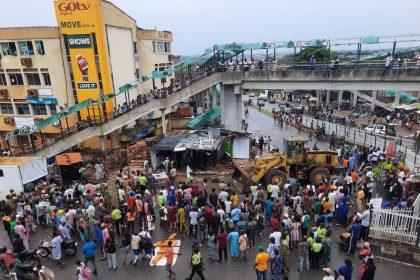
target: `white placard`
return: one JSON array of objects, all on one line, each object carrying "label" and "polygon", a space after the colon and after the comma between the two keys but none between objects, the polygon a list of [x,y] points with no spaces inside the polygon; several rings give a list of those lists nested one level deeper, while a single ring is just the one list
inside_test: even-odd
[{"label": "white placard", "polygon": [[51,89],[47,88],[42,88],[38,90],[39,95],[42,96],[52,96],[53,94]]},{"label": "white placard", "polygon": [[370,203],[372,205],[373,209],[381,209],[383,200],[382,198],[371,198]]},{"label": "white placard", "polygon": [[24,127],[31,127],[35,126],[35,123],[33,118],[32,118],[14,117],[14,119],[16,126],[18,129]]}]

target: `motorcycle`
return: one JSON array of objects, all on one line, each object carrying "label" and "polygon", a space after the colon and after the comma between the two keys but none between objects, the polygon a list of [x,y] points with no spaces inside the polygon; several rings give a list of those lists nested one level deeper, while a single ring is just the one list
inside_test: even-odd
[{"label": "motorcycle", "polygon": [[41,261],[37,254],[38,253],[34,250],[29,250],[17,255],[17,259],[22,263],[33,263],[31,264],[35,267],[37,267],[41,265]]},{"label": "motorcycle", "polygon": [[3,261],[1,261],[0,264],[0,268],[1,272],[4,277],[4,279],[13,280],[37,280],[38,278],[38,272],[37,267],[32,264],[34,263],[28,262],[23,263],[19,262],[18,261],[15,265],[13,270],[9,270],[5,265]]},{"label": "motorcycle", "polygon": [[[71,256],[75,255],[77,251],[77,249],[78,243],[73,240],[69,240],[69,241],[64,240],[61,245],[62,252],[66,255]],[[37,255],[47,258],[52,252],[52,248],[51,241],[46,240],[48,239],[44,239],[40,242],[41,246],[36,250]]]}]

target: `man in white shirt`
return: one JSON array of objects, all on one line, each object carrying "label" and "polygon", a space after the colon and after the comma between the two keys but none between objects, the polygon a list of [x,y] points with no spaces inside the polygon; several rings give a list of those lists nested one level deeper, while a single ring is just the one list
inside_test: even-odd
[{"label": "man in white shirt", "polygon": [[125,192],[123,186],[121,186],[118,190],[117,192],[118,194],[119,201],[121,205],[124,203],[125,199]]},{"label": "man in white shirt", "polygon": [[93,205],[89,205],[86,211],[87,216],[90,218],[94,217],[95,216],[95,212],[96,210],[94,206]]},{"label": "man in white shirt", "polygon": [[[220,218],[220,221],[222,224],[223,220],[223,219],[225,212],[223,209],[219,208],[220,209],[217,209],[216,213],[218,214]],[[225,203],[228,202],[227,200]]]},{"label": "man in white shirt", "polygon": [[227,201],[228,193],[224,190],[220,192],[219,195],[219,199],[221,203],[222,208],[225,209],[225,202]]},{"label": "man in white shirt", "polygon": [[271,196],[274,198],[278,198],[278,193],[279,195],[280,190],[279,186],[275,184],[275,186],[274,184],[271,188]]},{"label": "man in white shirt", "polygon": [[330,204],[330,210],[333,216],[334,216],[335,211],[336,207],[336,194],[337,194],[335,190],[334,191],[330,191],[328,195],[328,201]]},{"label": "man in white shirt", "polygon": [[367,240],[369,230],[370,220],[370,214],[369,205],[366,205],[364,210],[362,213],[358,213],[358,215],[361,219],[360,238],[363,241]]},{"label": "man in white shirt", "polygon": [[275,240],[275,245],[279,248],[281,244],[281,235],[282,235],[280,231],[276,230],[277,231],[272,232],[269,237],[270,240],[273,237]]},{"label": "man in white shirt", "polygon": [[230,214],[231,213],[232,201],[228,200],[227,200],[224,202],[225,206],[225,210],[227,214]]}]

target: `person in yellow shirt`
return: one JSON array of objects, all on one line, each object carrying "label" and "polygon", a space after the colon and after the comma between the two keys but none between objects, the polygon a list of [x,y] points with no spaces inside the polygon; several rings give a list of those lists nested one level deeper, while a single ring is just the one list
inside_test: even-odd
[{"label": "person in yellow shirt", "polygon": [[231,197],[232,204],[233,204],[236,208],[238,204],[238,197],[234,191],[233,190]]},{"label": "person in yellow shirt", "polygon": [[177,211],[177,218],[179,225],[179,231],[182,233],[187,233],[187,222],[185,209],[183,207],[179,207]]},{"label": "person in yellow shirt", "polygon": [[363,203],[365,196],[365,195],[364,191],[362,187],[359,187],[359,190],[357,194],[357,208],[360,213],[363,209]]},{"label": "person in yellow shirt", "polygon": [[257,280],[265,279],[267,278],[267,274],[269,257],[268,253],[266,252],[265,251],[263,246],[258,246],[257,248],[259,253],[257,255],[255,261],[254,268],[256,272],[257,278]]}]

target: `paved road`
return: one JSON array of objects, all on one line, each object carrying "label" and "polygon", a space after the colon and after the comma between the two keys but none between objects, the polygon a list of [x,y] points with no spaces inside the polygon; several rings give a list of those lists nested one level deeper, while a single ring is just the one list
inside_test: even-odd
[{"label": "paved road", "polygon": [[[265,136],[271,136],[272,142],[273,147],[278,148],[282,151],[283,149],[283,139],[287,137],[294,136],[298,136],[308,138],[308,134],[304,132],[298,133],[297,129],[291,126],[287,127],[284,126],[282,129],[274,123],[274,119],[270,116],[255,109],[250,107],[249,110],[249,115],[247,121],[249,124],[249,132],[253,133],[254,137]],[[311,147],[317,142],[317,146],[320,148],[328,148],[329,144],[325,142],[320,142],[313,140],[308,142]],[[271,111],[271,108],[267,109]]]},{"label": "paved road", "polygon": [[[204,257],[204,266],[206,269],[204,273],[207,279],[215,280],[224,279],[236,279],[247,280],[256,279],[253,269],[253,263],[256,253],[256,249],[250,249],[249,254],[248,261],[230,259],[225,263],[221,264],[217,263],[210,263],[207,259],[207,250],[205,245],[201,250]],[[163,267],[150,267],[147,263],[142,263],[136,266],[128,265],[122,266],[121,251],[118,251],[117,256],[119,267],[116,271],[110,271],[105,261],[99,261],[100,255],[97,251],[98,268],[99,276],[92,279],[101,279],[105,280],[112,279],[165,279],[167,275]],[[274,125],[272,118],[256,110],[250,109],[249,121],[251,130],[258,131],[264,135],[271,135],[273,139],[273,144],[281,148],[282,139],[286,135],[294,135],[297,131],[293,128],[289,127],[282,130]],[[377,272],[375,279],[382,280],[392,280],[404,278],[404,280],[417,280],[420,270],[419,268],[376,259]],[[173,268],[177,275],[177,279],[185,279],[189,272],[189,260],[191,252],[191,239],[187,237],[182,239],[181,250],[181,254]],[[61,269],[49,260],[43,260],[43,263],[54,270],[56,274],[56,279],[76,279],[75,274],[75,257],[65,257],[65,268]],[[296,271],[296,251],[292,251],[289,260],[290,271],[289,279],[315,280],[322,279],[322,272],[319,270],[313,270],[301,274]],[[346,256],[341,252],[336,243],[338,236],[345,230],[341,228],[333,228],[333,242],[331,268],[336,268],[342,264]],[[40,230],[32,236],[31,244],[31,248],[35,248],[39,245],[39,241],[50,234],[50,230]],[[262,238],[257,238],[257,245],[268,246],[268,233],[264,232]],[[0,231],[0,240],[2,245],[11,246],[4,231]],[[157,229],[153,235],[154,241],[163,240],[163,234],[161,230]],[[352,258],[356,272],[360,263],[357,258]],[[357,279],[354,272],[353,279]],[[77,254],[80,256],[80,249]]]},{"label": "paved road", "polygon": [[[207,279],[237,279],[246,280],[256,279],[254,272],[252,268],[256,252],[256,249],[250,249],[249,254],[248,261],[230,259],[225,263],[221,264],[217,263],[212,263],[207,260],[207,250],[205,245],[200,249],[204,257],[204,265],[206,269],[204,273]],[[164,267],[151,267],[145,263],[141,263],[136,266],[129,265],[125,266],[122,265],[121,252],[118,250],[117,260],[120,267],[115,271],[109,270],[105,261],[98,261],[98,277],[94,277],[94,279],[165,279],[167,275],[164,270]],[[377,273],[375,279],[382,280],[394,280],[403,275],[404,280],[417,280],[420,269],[418,268],[376,259]],[[181,250],[183,255],[179,257],[173,268],[178,275],[177,279],[185,279],[189,272],[188,262],[189,264],[191,240],[187,237],[182,239]],[[75,279],[75,257],[65,257],[65,268],[61,269],[49,260],[43,260],[43,264],[53,269],[56,275],[56,279]],[[312,270],[301,274],[296,271],[296,251],[293,250],[289,258],[290,262],[290,270],[289,279],[322,279],[322,272],[318,270]],[[335,241],[332,250],[332,261],[330,267],[336,268],[342,264],[346,256],[338,248]],[[39,240],[48,235],[49,231],[45,230],[36,233],[31,241],[31,247],[38,247]],[[257,245],[268,246],[268,233],[264,233],[262,238],[257,238]],[[156,241],[162,239],[163,235],[161,231],[157,230],[152,238]],[[9,244],[3,230],[0,235],[3,244]],[[342,231],[341,229],[334,229],[334,241]],[[358,266],[359,262],[356,258],[352,258],[354,264]],[[97,254],[97,261],[101,256]],[[78,253],[80,256],[80,249]]]}]

